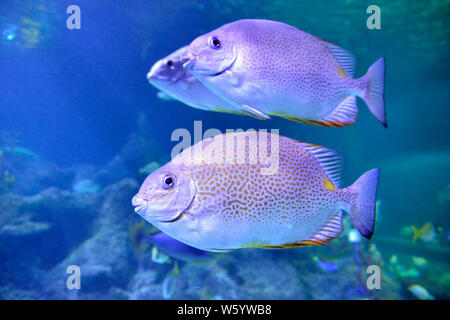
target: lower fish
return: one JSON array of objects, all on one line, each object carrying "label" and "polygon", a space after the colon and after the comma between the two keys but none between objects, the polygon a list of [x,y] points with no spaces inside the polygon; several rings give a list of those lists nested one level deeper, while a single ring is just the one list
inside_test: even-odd
[{"label": "lower fish", "polygon": [[182,152],[171,161],[148,176],[132,201],[135,211],[146,220],[170,236],[191,246],[207,251],[220,252],[242,248],[286,248],[325,244],[342,234],[342,212],[347,212],[357,230],[367,239],[372,237],[375,220],[375,206],[379,169],[369,170],[351,185],[345,188],[339,188],[344,160],[337,152],[321,146],[305,143],[271,133],[250,131],[217,135],[199,142]]}]

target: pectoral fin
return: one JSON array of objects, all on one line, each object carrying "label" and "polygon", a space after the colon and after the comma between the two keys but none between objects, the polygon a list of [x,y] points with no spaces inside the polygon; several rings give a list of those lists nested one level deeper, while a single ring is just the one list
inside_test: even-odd
[{"label": "pectoral fin", "polygon": [[246,105],[241,105],[243,111],[247,114],[255,118],[262,120],[268,120],[272,118],[263,112],[253,107]]}]

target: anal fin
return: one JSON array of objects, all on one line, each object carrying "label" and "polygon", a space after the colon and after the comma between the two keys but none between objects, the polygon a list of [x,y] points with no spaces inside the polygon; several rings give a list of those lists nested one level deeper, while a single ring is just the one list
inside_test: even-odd
[{"label": "anal fin", "polygon": [[306,240],[305,242],[311,243],[310,245],[322,244],[326,244],[333,239],[337,238],[341,234],[343,230],[342,221],[342,211],[337,209],[330,217],[327,222],[318,229],[318,231],[313,234],[310,239]]},{"label": "anal fin", "polygon": [[353,96],[349,96],[342,101],[327,117],[322,120],[323,122],[328,123],[334,124],[334,126],[347,126],[355,123],[358,113],[358,108],[357,106],[356,97],[352,95]]}]

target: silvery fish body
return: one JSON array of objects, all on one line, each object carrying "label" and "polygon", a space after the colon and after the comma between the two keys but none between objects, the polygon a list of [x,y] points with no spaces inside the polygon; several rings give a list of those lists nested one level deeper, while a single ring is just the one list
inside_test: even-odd
[{"label": "silvery fish body", "polygon": [[238,132],[219,135],[202,141],[185,150],[167,164],[148,176],[132,201],[136,212],[149,222],[170,236],[191,246],[208,251],[219,251],[250,247],[271,248],[287,248],[299,246],[325,244],[342,232],[342,211],[348,212],[355,226],[362,235],[368,238],[372,235],[375,216],[375,201],[378,178],[378,169],[369,170],[351,186],[343,189],[339,188],[342,164],[342,157],[334,151],[322,147],[300,142],[274,134],[258,132]]},{"label": "silvery fish body", "polygon": [[[182,47],[165,58],[158,61],[153,65],[147,76],[148,81],[154,86],[169,96],[194,108],[211,111],[244,114],[238,108],[222,99],[206,87],[190,73],[185,70],[183,64],[187,61],[182,59],[185,54],[187,47]],[[163,95],[159,95],[165,100],[170,100]]]},{"label": "silvery fish body", "polygon": [[246,112],[262,119],[268,119],[272,116],[278,116],[305,123],[339,127],[349,125],[355,122],[358,112],[355,95],[361,97],[366,103],[370,111],[382,124],[386,126],[384,107],[384,73],[385,65],[384,57],[375,62],[364,77],[354,80],[355,59],[352,54],[339,47],[284,23],[267,20],[247,20],[235,21],[199,37],[192,42],[187,49],[185,67],[190,72],[207,87],[225,100]]}]

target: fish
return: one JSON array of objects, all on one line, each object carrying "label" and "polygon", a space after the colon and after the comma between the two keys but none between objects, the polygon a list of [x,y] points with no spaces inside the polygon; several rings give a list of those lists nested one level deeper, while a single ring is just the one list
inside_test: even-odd
[{"label": "fish", "polygon": [[269,132],[249,131],[230,132],[205,139],[182,151],[169,162],[148,176],[132,200],[135,212],[147,221],[169,236],[198,249],[214,252],[223,252],[243,248],[258,248],[277,249],[326,244],[342,233],[342,211],[348,212],[353,224],[367,240],[372,237],[375,220],[375,203],[379,173],[377,168],[369,170],[350,186],[340,189],[340,183],[344,159],[339,153],[324,147],[298,141]]},{"label": "fish", "polygon": [[434,300],[435,298],[434,296],[429,293],[427,289],[420,285],[416,284],[409,286],[408,289],[415,297],[421,300]]},{"label": "fish", "polygon": [[149,83],[161,91],[157,96],[161,96],[161,92],[165,94],[163,100],[171,100],[166,96],[179,101],[191,107],[202,110],[240,114],[245,114],[233,105],[225,101],[203,85],[203,84],[190,73],[186,71],[183,65],[186,61],[183,57],[186,51],[187,45],[177,50],[166,57],[156,62],[147,74],[147,79]]},{"label": "fish", "polygon": [[398,256],[396,255],[392,255],[390,259],[389,260],[390,263],[395,265],[396,264],[398,263]]},{"label": "fish", "polygon": [[160,252],[156,246],[152,248],[151,253],[151,260],[156,263],[159,264],[171,263],[170,262],[170,257],[164,253]]},{"label": "fish", "polygon": [[315,256],[314,255],[313,260],[319,267],[322,270],[329,273],[336,272],[338,269],[337,265],[330,261],[324,261],[319,258],[320,257]]},{"label": "fish", "polygon": [[158,162],[154,161],[151,162],[147,164],[143,167],[139,169],[139,174],[146,175],[147,175],[154,171],[160,167],[160,165]]},{"label": "fish", "polygon": [[420,275],[420,271],[413,267],[409,268],[407,268],[402,265],[395,265],[395,270],[397,274],[400,278],[412,278],[419,277]]},{"label": "fish", "polygon": [[419,228],[414,225],[410,226],[413,232],[413,236],[412,241],[415,242],[419,240],[426,242],[431,242],[436,239],[437,235],[437,230],[436,232],[435,228],[432,223],[428,222],[420,228]]},{"label": "fish", "polygon": [[353,78],[356,60],[353,54],[335,45],[287,24],[277,21],[254,19],[244,19],[229,23],[198,37],[191,42],[183,58],[185,69],[192,74],[214,93],[243,111],[257,118],[265,120],[277,116],[304,123],[332,127],[348,126],[355,123],[358,112],[356,96],[362,98],[372,114],[383,126],[387,127],[384,106],[384,88],[385,58],[380,58],[371,66],[363,77],[357,79]]},{"label": "fish", "polygon": [[198,262],[209,261],[213,259],[213,256],[210,252],[202,251],[187,245],[175,239],[170,237],[166,233],[160,232],[153,235],[143,235],[142,240],[150,243],[159,249],[158,250],[164,253],[170,257],[179,260],[187,262]]},{"label": "fish", "polygon": [[74,193],[83,194],[94,194],[98,193],[101,189],[100,185],[94,181],[90,179],[82,179],[73,184],[72,190]]},{"label": "fish", "polygon": [[426,268],[428,264],[428,262],[426,258],[416,256],[412,256],[411,258],[414,265],[422,269]]}]

